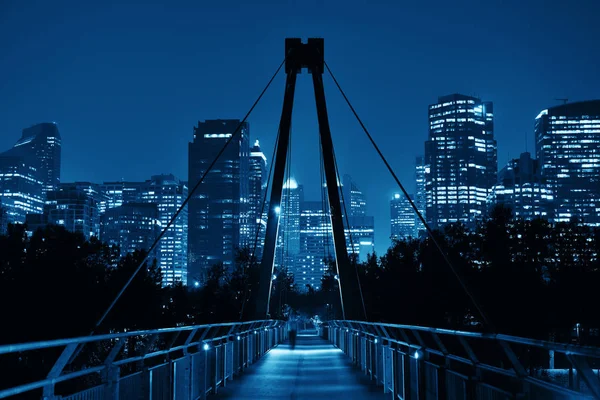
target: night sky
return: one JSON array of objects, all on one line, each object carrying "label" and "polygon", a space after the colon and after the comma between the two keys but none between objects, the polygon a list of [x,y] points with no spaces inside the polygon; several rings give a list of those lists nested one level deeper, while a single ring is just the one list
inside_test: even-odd
[{"label": "night sky", "polygon": [[[374,137],[411,193],[414,189],[414,158],[422,152],[427,135],[427,107],[441,95],[458,92],[494,102],[499,168],[528,147],[533,153],[533,120],[540,110],[560,103],[558,97],[573,101],[600,98],[599,0],[554,1],[352,1],[276,0],[255,4],[245,1],[212,1],[116,2],[0,0],[0,151],[8,149],[19,139],[23,128],[39,122],[56,121],[63,139],[62,181],[147,180],[152,174],[172,173],[187,180],[187,146],[198,119],[242,118],[283,58],[285,37],[324,37],[326,59]],[[331,126],[341,174],[350,173],[367,195],[369,212],[376,217],[377,251],[381,254],[389,244],[389,199],[397,189],[328,76],[325,81]],[[305,187],[307,199],[318,200],[319,155],[316,116],[311,79],[304,73],[298,81],[293,124],[292,173]],[[259,139],[270,162],[280,115],[285,74],[281,74],[249,120],[252,140]]]}]

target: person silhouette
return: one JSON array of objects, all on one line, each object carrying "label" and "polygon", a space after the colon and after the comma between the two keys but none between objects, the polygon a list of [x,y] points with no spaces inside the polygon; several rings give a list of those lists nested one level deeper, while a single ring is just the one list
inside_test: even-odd
[{"label": "person silhouette", "polygon": [[290,316],[290,320],[288,321],[289,331],[289,336],[290,346],[292,350],[295,348],[297,333],[297,324],[298,324],[297,320],[294,316]]}]

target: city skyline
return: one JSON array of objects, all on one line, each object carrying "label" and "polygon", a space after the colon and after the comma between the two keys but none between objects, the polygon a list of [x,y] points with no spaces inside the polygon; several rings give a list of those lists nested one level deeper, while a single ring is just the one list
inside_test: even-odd
[{"label": "city skyline", "polygon": [[[592,0],[573,8],[533,1],[509,11],[489,4],[470,5],[439,2],[428,5],[380,4],[365,8],[349,3],[341,10],[333,4],[319,4],[321,18],[313,18],[310,3],[285,3],[272,12],[266,5],[238,4],[239,16],[229,15],[230,6],[216,4],[205,7],[196,4],[177,10],[171,7],[122,5],[114,8],[104,4],[93,7],[73,1],[68,6],[40,4],[34,9],[21,2],[2,6],[0,32],[6,62],[0,66],[4,79],[0,101],[0,149],[11,147],[23,128],[41,121],[57,121],[63,141],[63,181],[141,181],[151,174],[170,173],[183,178],[187,176],[186,144],[191,140],[193,124],[200,119],[241,118],[281,59],[283,38],[319,36],[326,39],[327,61],[401,179],[412,193],[413,157],[423,153],[423,142],[427,136],[427,106],[441,95],[457,92],[481,97],[494,103],[499,167],[534,146],[533,122],[539,111],[561,103],[554,99],[566,97],[572,101],[593,99],[600,90],[594,66],[600,64],[600,54],[589,51],[600,32],[592,17],[600,5]],[[389,199],[397,189],[336,91],[328,75],[324,77],[332,131],[340,170],[353,176],[367,195],[377,228],[377,250],[380,255],[389,236]],[[319,185],[311,184],[319,174],[316,118],[308,75],[299,75],[291,154],[296,163],[291,173],[305,185],[308,198],[319,198]],[[265,155],[271,157],[282,102],[283,76],[279,76],[249,121]],[[214,33],[226,14],[235,28],[215,40]],[[450,49],[439,37],[471,38]],[[47,32],[41,38],[26,28],[34,24]],[[565,31],[551,28],[558,17]],[[199,26],[196,16],[211,15]],[[43,67],[36,61],[41,57],[47,59]],[[551,55],[560,53],[559,62]]]}]

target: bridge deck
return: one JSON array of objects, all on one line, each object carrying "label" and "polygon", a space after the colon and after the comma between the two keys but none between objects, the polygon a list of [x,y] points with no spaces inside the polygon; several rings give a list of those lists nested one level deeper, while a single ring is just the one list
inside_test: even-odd
[{"label": "bridge deck", "polygon": [[268,399],[291,399],[295,400],[306,399],[365,399],[370,400],[389,398],[383,394],[383,388],[376,388],[372,382],[362,373],[352,366],[346,355],[329,343],[317,336],[308,334],[299,334],[297,340],[296,347],[293,351],[288,344],[282,344],[273,349],[241,376],[237,377],[224,388],[220,388],[218,394],[208,398],[219,399]]}]

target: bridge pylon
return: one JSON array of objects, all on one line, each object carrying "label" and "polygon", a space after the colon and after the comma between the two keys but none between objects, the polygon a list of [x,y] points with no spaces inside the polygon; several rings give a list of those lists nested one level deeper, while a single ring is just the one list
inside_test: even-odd
[{"label": "bridge pylon", "polygon": [[304,68],[312,75],[316,103],[319,132],[329,202],[335,254],[336,267],[339,279],[338,283],[344,319],[355,320],[365,319],[360,301],[358,276],[348,257],[335,162],[333,143],[329,123],[323,82],[324,62],[324,40],[320,38],[310,38],[305,44],[299,38],[286,38],[285,43],[285,63],[286,81],[283,105],[279,127],[279,137],[275,157],[264,248],[260,269],[260,278],[256,300],[255,318],[264,318],[268,316],[274,268],[275,252],[279,226],[279,214],[290,136],[294,96],[297,76]]}]

